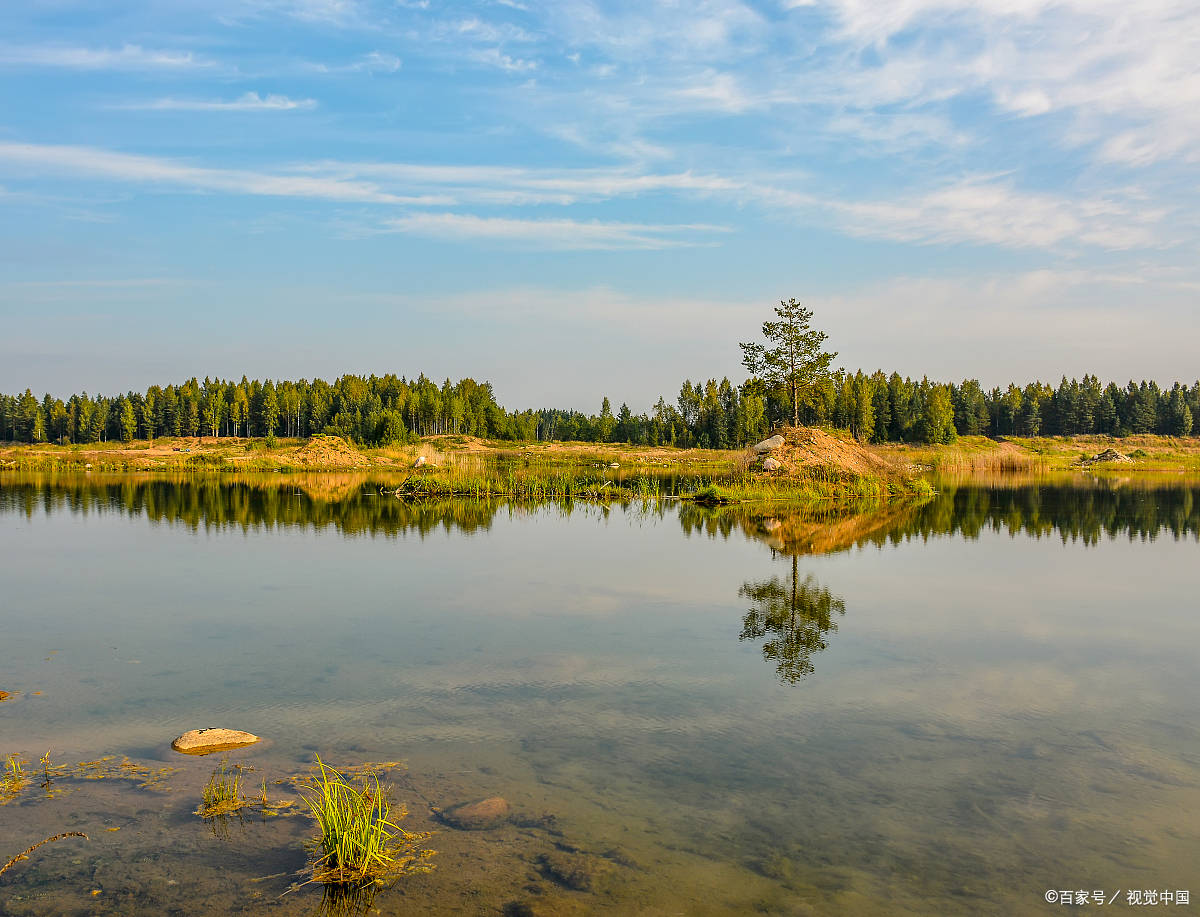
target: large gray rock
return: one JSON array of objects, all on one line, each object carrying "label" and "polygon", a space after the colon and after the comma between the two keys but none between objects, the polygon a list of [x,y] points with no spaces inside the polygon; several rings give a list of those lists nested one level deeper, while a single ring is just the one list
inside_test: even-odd
[{"label": "large gray rock", "polygon": [[761,454],[770,452],[783,446],[785,441],[781,435],[777,434],[769,438],[756,444],[752,449],[756,454]]},{"label": "large gray rock", "polygon": [[172,748],[180,753],[200,755],[243,747],[260,742],[260,737],[247,732],[223,728],[209,727],[186,732],[173,741]]},{"label": "large gray rock", "polygon": [[777,470],[782,467],[781,463],[777,460],[768,456],[762,462],[761,466],[763,470],[769,472]]},{"label": "large gray rock", "polygon": [[443,822],[451,827],[463,830],[483,830],[496,827],[509,820],[510,807],[507,801],[501,797],[491,797],[474,802],[458,804],[441,812],[440,817]]}]

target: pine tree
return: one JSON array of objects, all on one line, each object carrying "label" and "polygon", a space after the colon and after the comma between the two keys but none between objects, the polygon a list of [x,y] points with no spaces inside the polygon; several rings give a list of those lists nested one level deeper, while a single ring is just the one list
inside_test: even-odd
[{"label": "pine tree", "polygon": [[752,376],[763,379],[768,385],[784,385],[790,400],[793,426],[799,426],[801,399],[807,396],[815,383],[829,375],[831,362],[838,354],[823,351],[822,347],[827,338],[826,333],[811,328],[812,311],[804,308],[793,298],[774,310],[779,320],[763,322],[762,331],[768,345],[754,342],[740,344],[743,354],[743,364]]}]

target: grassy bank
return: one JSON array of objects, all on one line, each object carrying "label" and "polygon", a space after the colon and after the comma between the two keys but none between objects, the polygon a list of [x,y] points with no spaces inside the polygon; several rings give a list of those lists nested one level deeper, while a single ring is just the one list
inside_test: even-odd
[{"label": "grassy bank", "polygon": [[[882,444],[870,447],[878,454],[916,469],[943,474],[985,474],[1034,473],[1086,469],[1094,473],[1169,472],[1200,473],[1200,437],[1176,437],[1142,435],[1120,438],[1100,436],[1052,437],[1011,437],[995,440],[980,436],[963,437],[951,445]],[[1084,466],[1082,462],[1104,452],[1110,448],[1128,457],[1132,462],[1104,462]]]},{"label": "grassy bank", "polygon": [[474,498],[626,500],[667,498],[694,499],[701,503],[761,502],[768,503],[881,500],[928,493],[928,486],[914,474],[884,472],[846,462],[847,449],[861,450],[849,440],[826,438],[827,450],[806,453],[803,462],[789,462],[783,471],[763,473],[748,452],[584,443],[495,443],[464,437],[433,437],[411,446],[363,450],[336,437],[315,437],[310,440],[280,440],[271,444],[259,439],[162,439],[149,443],[110,443],[79,446],[19,445],[0,448],[0,469],[46,472],[151,472],[171,475],[292,473],[365,475],[383,492],[403,499]]}]

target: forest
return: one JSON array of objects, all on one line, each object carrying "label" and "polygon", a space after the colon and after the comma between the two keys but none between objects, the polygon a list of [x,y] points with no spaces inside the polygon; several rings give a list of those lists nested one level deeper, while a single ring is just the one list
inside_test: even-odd
[{"label": "forest", "polygon": [[[754,377],[737,386],[728,379],[683,383],[673,404],[661,396],[649,411],[635,414],[624,403],[614,412],[609,398],[603,398],[597,415],[559,409],[508,411],[497,402],[492,386],[469,379],[439,384],[421,374],[414,379],[391,375],[344,375],[330,383],[320,379],[298,381],[197,379],[111,396],[76,393],[65,399],[31,393],[0,395],[0,441],[61,444],[143,440],[164,436],[306,437],[321,433],[338,435],[367,446],[402,444],[432,434],[454,434],[513,441],[556,440],[735,449],[757,441],[794,418],[789,388]],[[1104,384],[1094,375],[1061,380],[1057,386],[1036,382],[986,390],[975,379],[950,384],[889,374],[838,371],[813,381],[797,395],[800,422],[846,429],[863,442],[951,443],[960,435],[1017,436],[1093,434],[1189,436],[1200,407],[1200,382],[1162,387],[1153,381]]]}]

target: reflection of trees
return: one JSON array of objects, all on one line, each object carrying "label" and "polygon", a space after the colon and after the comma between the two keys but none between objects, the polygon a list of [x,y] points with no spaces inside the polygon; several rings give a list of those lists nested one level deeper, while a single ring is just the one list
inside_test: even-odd
[{"label": "reflection of trees", "polygon": [[1052,537],[1088,545],[1120,537],[1151,539],[1158,537],[1196,538],[1200,531],[1200,487],[1194,482],[1151,480],[1115,483],[1104,479],[1058,480],[958,486],[943,483],[934,497],[920,501],[896,501],[867,506],[823,505],[773,508],[767,512],[751,504],[706,509],[685,504],[678,513],[685,533],[725,538],[740,532],[783,554],[823,554],[871,544],[881,546],[940,535],[958,535],[971,540],[989,532],[1027,535],[1035,538]]},{"label": "reflection of trees", "polygon": [[777,577],[757,582],[746,582],[739,590],[739,595],[750,599],[753,603],[744,616],[740,640],[758,640],[767,638],[761,647],[764,659],[775,663],[779,679],[792,685],[814,669],[810,656],[827,648],[826,634],[837,630],[834,614],[844,614],[845,606],[843,601],[818,584],[810,573],[802,583],[798,579],[798,557],[792,554],[790,579],[786,583]]},{"label": "reflection of trees", "polygon": [[64,511],[86,516],[115,512],[194,529],[235,528],[253,530],[297,527],[318,529],[333,528],[344,534],[395,535],[410,533],[424,535],[440,529],[470,531],[489,529],[501,503],[495,500],[428,499],[408,502],[379,493],[379,485],[365,475],[294,475],[232,474],[210,475],[85,475],[23,474],[0,478],[0,515],[17,512],[27,516],[37,510],[48,514]]}]

